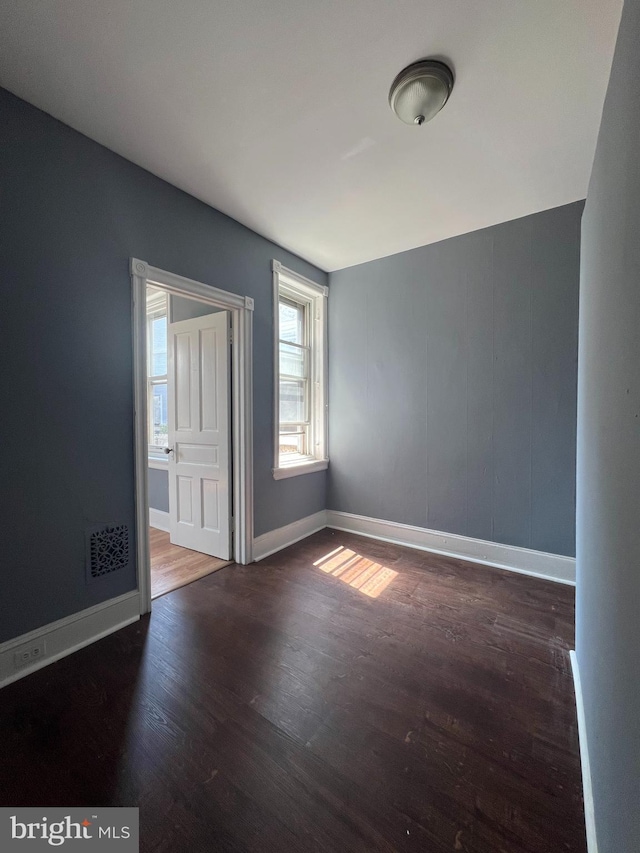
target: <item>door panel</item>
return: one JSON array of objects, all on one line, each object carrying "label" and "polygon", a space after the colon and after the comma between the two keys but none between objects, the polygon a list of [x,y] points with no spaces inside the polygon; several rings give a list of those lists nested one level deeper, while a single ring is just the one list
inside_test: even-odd
[{"label": "door panel", "polygon": [[168,328],[168,422],[169,446],[174,450],[169,455],[170,538],[172,543],[224,559],[230,559],[229,402],[228,316],[225,311],[172,324]]},{"label": "door panel", "polygon": [[203,517],[203,527],[208,530],[218,531],[220,527],[218,492],[218,483],[212,480],[204,479],[201,482],[202,497]]},{"label": "door panel", "polygon": [[216,379],[218,370],[217,361],[217,329],[201,329],[200,334],[200,375],[201,383],[200,428],[202,432],[214,432],[218,430],[217,412]]},{"label": "door panel", "polygon": [[176,333],[174,342],[175,352],[175,371],[174,382],[175,404],[175,430],[191,430],[191,424],[191,341],[192,336],[188,333]]},{"label": "door panel", "polygon": [[193,485],[192,477],[178,476],[177,479],[178,488],[177,493],[177,521],[181,524],[193,525],[193,501],[192,497]]},{"label": "door panel", "polygon": [[206,465],[218,467],[218,447],[210,445],[201,445],[180,443],[176,450],[178,462],[184,465]]}]

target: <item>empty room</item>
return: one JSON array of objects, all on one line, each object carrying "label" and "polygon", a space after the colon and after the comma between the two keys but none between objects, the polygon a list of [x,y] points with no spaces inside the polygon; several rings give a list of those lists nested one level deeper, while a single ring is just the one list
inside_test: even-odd
[{"label": "empty room", "polygon": [[0,851],[95,847],[124,851],[467,853],[638,853],[640,849],[640,380],[640,0],[354,2],[107,0],[0,1],[0,261],[3,425],[0,485]]}]

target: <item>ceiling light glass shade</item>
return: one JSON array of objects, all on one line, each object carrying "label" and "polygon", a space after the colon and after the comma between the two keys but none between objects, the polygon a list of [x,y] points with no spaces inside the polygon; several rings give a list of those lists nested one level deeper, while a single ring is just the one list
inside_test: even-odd
[{"label": "ceiling light glass shade", "polygon": [[389,98],[390,107],[403,122],[413,125],[421,125],[430,120],[440,111],[447,101],[453,88],[453,76],[451,70],[443,63],[433,60],[422,60],[407,67],[396,77],[390,89]]}]

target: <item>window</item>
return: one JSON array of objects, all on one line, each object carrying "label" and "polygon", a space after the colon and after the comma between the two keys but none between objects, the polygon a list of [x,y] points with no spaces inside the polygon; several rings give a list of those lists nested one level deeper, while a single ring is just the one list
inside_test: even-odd
[{"label": "window", "polygon": [[327,418],[326,315],[327,289],[301,277],[273,261],[275,324],[275,403],[276,425],[274,477],[278,479],[327,468]]},{"label": "window", "polygon": [[147,379],[148,449],[150,457],[165,458],[164,448],[168,446],[167,395],[167,297],[166,292],[147,287]]}]

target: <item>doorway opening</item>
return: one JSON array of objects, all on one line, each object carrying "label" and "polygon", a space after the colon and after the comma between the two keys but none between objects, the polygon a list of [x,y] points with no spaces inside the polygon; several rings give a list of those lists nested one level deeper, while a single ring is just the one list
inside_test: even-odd
[{"label": "doorway opening", "polygon": [[231,520],[230,375],[230,314],[226,310],[187,296],[170,293],[153,285],[147,285],[147,407],[149,474],[149,538],[152,599],[192,582],[230,564],[232,560]]},{"label": "doorway opening", "polygon": [[134,303],[136,478],[138,568],[141,614],[150,611],[152,599],[230,564],[251,562],[252,556],[251,369],[252,300],[159,270],[135,259],[131,263]]}]

